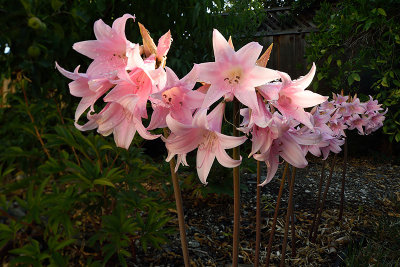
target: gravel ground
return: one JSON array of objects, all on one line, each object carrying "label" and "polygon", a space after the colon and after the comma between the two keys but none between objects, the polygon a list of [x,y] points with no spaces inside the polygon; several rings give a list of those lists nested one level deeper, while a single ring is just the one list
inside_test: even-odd
[{"label": "gravel ground", "polygon": [[[399,216],[400,198],[400,166],[387,163],[376,163],[369,160],[351,159],[347,168],[345,198],[345,211],[342,224],[337,221],[337,217],[340,200],[341,183],[343,160],[339,158],[334,170],[321,221],[318,238],[315,243],[309,243],[308,238],[309,227],[312,222],[321,170],[321,161],[311,161],[306,168],[297,170],[295,182],[294,197],[296,236],[296,257],[290,257],[291,248],[289,237],[286,259],[287,265],[304,266],[334,266],[339,264],[340,260],[338,253],[343,250],[348,242],[366,234],[375,218],[382,216]],[[185,221],[188,227],[187,235],[192,266],[230,266],[232,246],[233,200],[229,197],[211,197],[206,199],[184,199],[185,211]],[[242,173],[241,181],[247,185],[248,191],[241,190],[241,217],[240,248],[239,262],[244,266],[252,266],[254,259],[255,236],[256,190],[256,178],[254,174]],[[262,188],[262,237],[260,257],[260,262],[264,261],[271,227],[273,214],[281,180],[283,166],[281,166],[275,178],[267,185]],[[171,243],[164,245],[161,251],[150,252],[146,255],[139,253],[135,266],[183,266],[181,254],[179,235],[171,236]],[[272,265],[279,264],[281,243],[287,204],[288,192],[286,183],[281,203],[271,261]],[[326,177],[328,177],[330,166],[330,161],[326,166]]]}]

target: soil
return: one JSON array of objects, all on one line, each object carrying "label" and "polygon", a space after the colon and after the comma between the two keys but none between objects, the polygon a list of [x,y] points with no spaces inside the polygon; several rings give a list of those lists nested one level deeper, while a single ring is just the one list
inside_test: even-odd
[{"label": "soil", "polygon": [[[317,201],[317,194],[322,164],[320,160],[311,160],[306,168],[297,170],[295,179],[294,196],[296,247],[296,255],[292,257],[291,238],[290,232],[285,258],[286,265],[297,266],[340,266],[343,258],[343,252],[349,243],[371,233],[375,221],[383,216],[400,217],[400,166],[389,163],[380,163],[366,159],[348,159],[345,192],[345,207],[342,221],[338,220],[343,163],[343,159],[339,158],[334,169],[315,243],[309,241],[309,230],[313,219]],[[207,198],[186,197],[184,193],[184,208],[190,257],[192,266],[231,266],[233,218],[233,198],[226,196],[219,196],[213,195]],[[253,266],[255,251],[256,175],[251,173],[241,173],[241,180],[248,190],[241,190],[241,223],[239,257],[240,266]],[[280,168],[274,179],[262,189],[261,205],[262,209],[262,218],[260,263],[264,263],[266,254],[275,206],[281,180],[284,163]],[[160,251],[138,252],[135,266],[183,266],[179,235],[177,231],[176,235],[170,236],[170,243],[164,245]],[[279,265],[284,229],[288,195],[288,187],[286,182],[280,207],[271,258],[271,266]],[[326,166],[325,181],[329,174],[332,159],[328,160]],[[170,223],[178,228],[176,219]]]}]

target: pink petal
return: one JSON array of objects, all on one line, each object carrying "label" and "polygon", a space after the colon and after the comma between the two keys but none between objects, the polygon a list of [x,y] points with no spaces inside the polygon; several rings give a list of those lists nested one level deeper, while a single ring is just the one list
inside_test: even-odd
[{"label": "pink petal", "polygon": [[196,129],[192,129],[192,130],[181,136],[171,135],[165,140],[167,149],[169,150],[170,154],[166,161],[169,161],[174,155],[179,154],[186,154],[196,149],[203,138]]},{"label": "pink petal", "polygon": [[119,100],[125,96],[128,95],[134,94],[134,88],[137,86],[128,83],[126,82],[121,82],[116,86],[104,97],[104,101],[107,102],[114,102]]},{"label": "pink petal", "polygon": [[195,64],[190,72],[184,77],[180,81],[183,86],[187,89],[193,89],[198,79],[199,73],[198,69],[198,65],[196,64]]},{"label": "pink petal", "polygon": [[69,83],[70,94],[77,97],[82,97],[89,96],[94,94],[94,92],[89,89],[88,83],[88,79],[86,78],[79,78]]},{"label": "pink petal", "polygon": [[124,14],[122,17],[118,18],[113,22],[112,27],[112,28],[118,36],[124,39],[126,39],[125,34],[125,29],[126,21],[130,18],[132,18],[135,22],[135,16],[133,16],[129,14]]},{"label": "pink petal", "polygon": [[115,127],[113,132],[114,134],[114,139],[116,143],[117,146],[120,147],[124,148],[128,150],[129,147],[131,143],[136,132],[136,130],[133,123],[129,122],[126,118],[122,122]]},{"label": "pink petal", "polygon": [[313,63],[312,67],[309,72],[309,73],[302,77],[298,79],[293,81],[293,85],[291,85],[297,88],[301,88],[304,89],[308,87],[311,83],[315,75],[316,69],[315,63]]},{"label": "pink petal", "polygon": [[278,155],[274,155],[269,157],[271,158],[267,163],[267,174],[266,179],[259,185],[262,186],[263,186],[271,181],[275,175],[278,169],[279,163],[279,157]]},{"label": "pink petal", "polygon": [[66,70],[59,66],[57,62],[55,63],[56,67],[61,74],[68,78],[72,80],[75,80],[79,78],[80,77],[85,76],[87,75],[83,74],[79,75],[78,71],[80,67],[81,66],[77,66],[74,71],[73,73]]},{"label": "pink petal", "polygon": [[100,42],[96,40],[90,40],[88,41],[83,41],[75,43],[74,42],[73,49],[82,54],[92,59],[94,59],[104,52]]},{"label": "pink petal", "polygon": [[98,125],[99,123],[98,132],[103,135],[107,135],[111,133],[112,129],[118,125],[125,117],[125,114],[123,110],[122,106],[116,103],[111,103],[110,105],[106,105],[106,107],[99,113],[100,117],[97,121]]},{"label": "pink petal", "polygon": [[170,48],[172,40],[170,30],[166,33],[159,39],[157,49],[157,57],[160,61],[164,55],[165,56],[166,56]]},{"label": "pink petal", "polygon": [[234,92],[235,97],[243,104],[250,108],[250,109],[258,111],[259,109],[258,105],[257,96],[254,87],[241,87],[237,89]]},{"label": "pink petal", "polygon": [[112,37],[112,31],[111,27],[106,24],[100,19],[94,23],[94,32],[97,40],[104,40],[108,39]]},{"label": "pink petal", "polygon": [[219,75],[215,75],[221,72],[221,65],[215,62],[207,62],[205,63],[197,64],[198,80],[200,82],[204,82],[209,84],[213,84],[219,77],[220,79]]},{"label": "pink petal", "polygon": [[239,61],[244,63],[248,66],[245,67],[253,67],[255,64],[261,52],[263,47],[258,43],[256,42],[250,42],[244,46],[236,52],[236,56]]},{"label": "pink petal", "polygon": [[168,115],[169,111],[169,109],[161,106],[156,106],[158,107],[155,107],[151,117],[151,120],[147,128],[147,130],[152,130],[158,128],[162,128],[167,127],[166,120],[166,116]]},{"label": "pink petal", "polygon": [[260,93],[265,99],[270,101],[273,100],[278,100],[279,98],[279,92],[282,85],[283,84],[275,82],[273,83],[267,84],[260,86],[257,88]]},{"label": "pink petal", "polygon": [[215,133],[218,137],[220,144],[223,149],[230,149],[238,146],[244,143],[247,139],[247,137],[245,136],[238,137],[230,136],[225,135],[218,132],[215,132]]},{"label": "pink petal", "polygon": [[153,140],[161,136],[162,135],[154,135],[147,131],[145,127],[143,125],[140,119],[132,118],[133,123],[136,129],[141,137],[147,140]]},{"label": "pink petal", "polygon": [[133,94],[129,94],[131,95],[127,95],[121,98],[118,102],[124,109],[124,112],[127,112],[134,113],[136,107],[139,99],[137,95]]},{"label": "pink petal", "polygon": [[291,96],[292,102],[293,104],[303,108],[313,107],[314,106],[320,104],[324,102],[329,98],[310,91],[308,90],[304,90],[306,91],[300,91],[292,94]]},{"label": "pink petal", "polygon": [[223,61],[230,61],[233,57],[235,53],[233,49],[229,44],[227,41],[218,30],[214,29],[213,34],[213,47],[214,51],[215,59],[216,62]]},{"label": "pink petal", "polygon": [[97,98],[94,99],[93,97],[83,97],[77,107],[75,114],[75,122],[77,122],[82,114],[83,114],[86,109],[90,107],[94,103]]},{"label": "pink petal", "polygon": [[313,145],[308,147],[308,151],[312,154],[317,157],[320,157],[321,156],[321,152],[320,148],[316,145]]},{"label": "pink petal", "polygon": [[263,85],[267,83],[280,78],[279,74],[277,71],[270,69],[257,66],[254,66],[246,78],[247,82],[248,81],[247,85],[254,87]]},{"label": "pink petal", "polygon": [[282,158],[283,158],[289,163],[294,166],[298,168],[304,168],[308,163],[305,157],[301,148],[295,141],[292,137],[287,134],[284,134],[281,138],[282,143],[280,148],[281,150],[280,154]]},{"label": "pink petal", "polygon": [[168,89],[175,86],[179,81],[179,79],[177,75],[175,74],[173,70],[168,67],[166,67],[166,77],[167,77],[166,81],[165,88]]},{"label": "pink petal", "polygon": [[225,104],[224,102],[220,102],[214,109],[214,110],[209,113],[207,117],[209,128],[210,130],[218,132],[221,132],[221,126],[224,112],[225,108]]},{"label": "pink petal", "polygon": [[194,128],[195,127],[205,129],[207,129],[208,131],[209,127],[207,117],[207,109],[201,109],[197,111],[193,119],[193,120],[192,124]]},{"label": "pink petal", "polygon": [[197,91],[188,91],[185,95],[183,105],[187,108],[192,110],[201,107],[205,97],[205,94],[202,93]]},{"label": "pink petal", "polygon": [[174,119],[171,115],[167,115],[166,118],[166,123],[171,131],[177,135],[184,135],[186,134],[193,129],[192,125],[190,125],[184,124]]},{"label": "pink petal", "polygon": [[215,158],[215,153],[212,152],[208,150],[202,149],[198,149],[197,154],[196,162],[197,172],[200,180],[203,184],[207,184],[206,180],[211,168]]},{"label": "pink petal", "polygon": [[216,157],[219,163],[223,166],[227,168],[231,168],[236,167],[240,165],[242,160],[235,160],[231,158],[221,146],[217,146],[219,147],[216,150]]},{"label": "pink petal", "polygon": [[221,88],[217,85],[212,84],[208,90],[201,107],[204,108],[208,108],[225,94],[229,92],[229,89],[223,88]]}]

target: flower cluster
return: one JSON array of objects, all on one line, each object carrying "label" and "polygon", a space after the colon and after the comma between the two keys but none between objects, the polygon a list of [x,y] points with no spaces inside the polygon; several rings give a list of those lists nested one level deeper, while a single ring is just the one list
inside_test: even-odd
[{"label": "flower cluster", "polygon": [[[96,21],[94,25],[95,40],[79,42],[72,45],[75,50],[93,60],[85,73],[79,72],[79,66],[71,73],[56,65],[59,71],[73,81],[69,85],[71,95],[82,97],[75,114],[75,124],[78,129],[83,130],[97,129],[100,134],[105,135],[113,134],[117,146],[128,149],[136,132],[145,139],[154,139],[160,137],[149,132],[154,129],[168,127],[171,133],[168,137],[162,137],[168,150],[167,162],[177,155],[176,171],[180,164],[187,165],[186,154],[197,149],[197,172],[202,183],[207,184],[207,178],[215,157],[222,166],[233,168],[241,164],[241,159],[233,160],[224,150],[239,146],[247,140],[246,136],[237,137],[221,134],[221,125],[226,103],[235,98],[248,108],[241,109],[243,119],[240,130],[251,136],[252,144],[251,156],[260,161],[266,161],[268,168],[268,175],[263,185],[272,179],[277,169],[280,156],[295,167],[302,168],[307,165],[306,154],[321,155],[321,150],[326,158],[330,151],[339,152],[345,127],[355,128],[364,133],[360,125],[364,126],[367,134],[382,125],[383,115],[379,113],[380,107],[372,98],[369,102],[361,105],[355,100],[348,102],[346,97],[336,96],[333,102],[325,102],[328,98],[306,90],[315,75],[316,68],[314,64],[308,74],[296,80],[292,80],[287,73],[265,68],[269,55],[268,51],[259,59],[263,46],[253,41],[235,52],[232,42],[225,39],[217,30],[213,30],[213,45],[215,62],[195,64],[192,70],[180,80],[172,69],[165,66],[166,56],[170,48],[172,40],[170,32],[162,36],[156,46],[143,25],[139,24],[144,44],[130,42],[125,35],[125,25],[128,19],[136,20],[134,16],[128,14],[116,19],[111,28],[101,20]],[[148,118],[147,103],[151,102],[152,112],[149,125],[144,127],[142,120]],[[86,110],[88,122],[82,125],[77,122]],[[104,100],[104,107],[99,111],[94,110],[99,104],[99,99]],[[224,99],[211,111],[207,110],[220,99]],[[311,113],[304,110],[323,103],[320,107],[314,108]],[[204,85],[195,90],[198,82]]]}]

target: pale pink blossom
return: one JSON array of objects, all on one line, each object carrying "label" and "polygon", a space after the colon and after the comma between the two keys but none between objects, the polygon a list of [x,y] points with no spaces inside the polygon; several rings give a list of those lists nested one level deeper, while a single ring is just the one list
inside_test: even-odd
[{"label": "pale pink blossom", "polygon": [[125,25],[127,20],[131,18],[135,21],[135,17],[129,14],[126,14],[121,17],[116,19],[111,27],[106,24],[100,19],[95,22],[94,29],[96,40],[82,41],[74,44],[73,47],[76,51],[94,60],[90,65],[87,71],[89,75],[104,77],[111,79],[115,79],[119,73],[123,72],[127,68],[129,55],[132,50],[138,44],[134,44],[127,40],[125,33]]},{"label": "pale pink blossom", "polygon": [[196,91],[192,90],[196,82],[196,70],[194,69],[188,74],[180,80],[172,70],[166,67],[167,79],[165,87],[159,92],[152,95],[152,102],[153,112],[150,123],[147,129],[152,130],[152,129],[166,127],[166,117],[169,113],[173,119],[185,124],[190,124],[192,119],[192,114],[195,109],[200,108],[204,99],[205,95],[197,90]]},{"label": "pale pink blossom", "polygon": [[93,106],[96,101],[113,86],[108,80],[107,78],[97,78],[93,79],[89,77],[86,73],[79,73],[79,66],[75,69],[73,73],[69,72],[62,68],[56,63],[57,69],[65,76],[73,81],[69,83],[69,87],[71,95],[82,98],[76,110],[75,115],[75,124],[77,125],[79,119],[82,114],[90,107],[92,112],[95,110]]},{"label": "pale pink blossom", "polygon": [[176,155],[184,155],[197,148],[198,148],[196,161],[197,171],[200,181],[205,184],[212,165],[215,158],[217,158],[218,162],[225,167],[232,168],[240,165],[241,160],[235,160],[228,156],[225,150],[235,147],[245,142],[246,136],[238,137],[228,136],[221,133],[221,126],[225,103],[220,103],[211,113],[207,115],[207,110],[203,109],[197,112],[194,117],[191,125],[182,124],[168,115],[166,121],[172,133],[165,141],[168,152],[167,162],[169,161]]},{"label": "pale pink blossom", "polygon": [[236,52],[234,50],[220,33],[216,29],[213,32],[213,43],[215,62],[202,63],[198,65],[199,71],[198,81],[205,82],[211,85],[207,92],[206,96],[203,103],[202,108],[207,108],[223,96],[230,100],[236,97],[239,101],[253,110],[258,109],[255,87],[259,86],[266,83],[279,78],[278,73],[274,70],[256,66],[257,59],[262,50],[262,46],[255,42],[249,43]]},{"label": "pale pink blossom", "polygon": [[[311,107],[322,103],[326,101],[328,98],[304,89],[309,86],[315,74],[316,68],[314,63],[308,74],[296,80],[292,81],[289,75],[282,72],[278,72],[283,82],[272,83],[261,86],[258,89],[260,93],[270,101],[272,105],[279,109],[279,110],[284,116],[293,118],[302,123],[311,129],[313,127],[310,121],[311,114],[305,111],[304,108]],[[276,89],[278,84],[280,86],[279,90]]]}]

